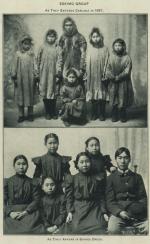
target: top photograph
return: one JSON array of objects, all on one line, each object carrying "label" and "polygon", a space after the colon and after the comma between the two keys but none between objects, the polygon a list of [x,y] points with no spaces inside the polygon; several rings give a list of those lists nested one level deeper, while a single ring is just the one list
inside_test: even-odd
[{"label": "top photograph", "polygon": [[146,14],[79,14],[75,15],[57,14],[8,14],[10,15],[3,15],[3,101],[4,127],[22,128],[41,127],[86,127],[147,127],[148,82],[148,18]]}]

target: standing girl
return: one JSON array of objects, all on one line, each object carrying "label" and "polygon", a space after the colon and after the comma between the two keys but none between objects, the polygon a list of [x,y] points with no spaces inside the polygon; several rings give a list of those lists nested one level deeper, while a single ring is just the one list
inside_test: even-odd
[{"label": "standing girl", "polygon": [[32,38],[28,35],[24,35],[21,39],[19,44],[19,49],[16,53],[16,54],[12,69],[12,73],[11,75],[13,80],[14,80],[18,106],[19,114],[18,123],[22,122],[25,120],[24,111],[25,107],[28,107],[28,115],[27,119],[30,121],[33,121],[33,112],[34,98],[36,86],[37,78],[37,69],[35,61],[35,57],[32,48]]},{"label": "standing girl", "polygon": [[105,205],[104,200],[103,194],[100,193],[103,188],[103,182],[98,180],[91,172],[91,162],[86,152],[82,152],[77,155],[75,162],[75,166],[78,170],[80,172],[71,177],[71,175],[66,182],[66,190],[67,210],[68,214],[66,222],[68,223],[72,223],[72,234],[104,234],[105,232],[106,223],[104,219],[104,214],[106,215]]},{"label": "standing girl", "polygon": [[70,168],[69,162],[71,159],[71,157],[66,156],[62,156],[57,153],[58,148],[59,144],[59,139],[57,135],[53,133],[50,133],[45,136],[44,142],[47,149],[48,150],[46,154],[42,156],[34,158],[32,160],[36,166],[33,178],[38,178],[42,177],[44,178],[48,177],[52,177],[52,178],[58,186],[59,190],[62,191],[62,184],[65,180],[66,175],[71,173],[70,172],[69,168]]},{"label": "standing girl", "polygon": [[87,89],[86,100],[92,102],[92,119],[95,120],[98,118],[102,121],[105,120],[105,106],[107,99],[108,101],[107,85],[104,80],[105,76],[105,71],[108,60],[108,58],[109,54],[108,49],[104,44],[104,40],[103,36],[98,28],[93,28],[91,32],[89,37],[90,41],[90,45],[87,52]]},{"label": "standing girl", "polygon": [[40,214],[42,219],[43,225],[44,223],[45,233],[47,233],[54,234],[59,232],[60,235],[61,230],[61,226],[65,223],[66,217],[66,203],[64,197],[64,195],[59,193],[57,189],[57,187],[54,181],[51,177],[45,177],[47,178],[43,179],[42,186],[43,195],[41,200],[40,207]]},{"label": "standing girl", "polygon": [[98,138],[96,137],[91,137],[86,140],[85,145],[86,146],[85,148],[86,152],[88,155],[91,161],[91,169],[92,173],[97,175],[101,180],[106,180],[106,170],[109,170],[107,171],[112,172],[116,170],[116,168],[111,162],[110,156],[108,155],[103,155],[100,150],[100,142]]},{"label": "standing girl", "polygon": [[[45,38],[45,42],[39,50],[37,59],[39,75],[40,77],[40,93],[43,98],[43,100],[45,108],[46,116],[45,114],[46,119],[57,119],[56,110],[56,91],[58,80],[56,77],[57,72],[59,73],[58,57],[59,53],[56,40],[57,40],[57,34],[55,30],[51,29],[46,32]],[[59,57],[59,62],[61,62],[61,60]]]},{"label": "standing girl", "polygon": [[77,121],[77,120],[81,122],[81,119],[83,119],[84,109],[84,99],[85,99],[83,90],[82,86],[78,83],[78,73],[75,69],[71,68],[73,69],[69,69],[66,76],[66,81],[64,85],[65,86],[62,86],[60,94],[62,99],[63,105],[63,111],[62,120],[63,120],[65,125],[68,126],[70,125],[70,122]]},{"label": "standing girl", "polygon": [[132,62],[130,56],[127,54],[126,49],[126,44],[124,40],[120,39],[116,39],[113,43],[112,48],[113,46],[113,51],[111,55],[110,56],[106,71],[106,77],[104,77],[110,81],[109,85],[110,103],[111,107],[112,105],[112,121],[114,122],[118,121],[118,108],[120,113],[119,112],[121,122],[125,122],[127,121],[127,117],[126,112],[127,107],[131,106],[133,102],[134,98],[134,94],[131,79]]},{"label": "standing girl", "polygon": [[26,174],[28,167],[28,163],[27,158],[23,155],[19,155],[14,158],[13,164],[16,174],[6,180],[4,186],[4,201],[5,205],[4,228],[4,234],[29,234],[34,233],[38,234],[43,233],[42,225],[38,225],[39,219],[38,205],[40,197],[38,189],[36,185],[31,178],[29,178]]}]

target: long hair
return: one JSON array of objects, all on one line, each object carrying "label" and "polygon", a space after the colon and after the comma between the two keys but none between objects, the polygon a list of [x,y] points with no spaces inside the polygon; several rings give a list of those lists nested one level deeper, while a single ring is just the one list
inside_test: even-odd
[{"label": "long hair", "polygon": [[114,46],[116,43],[120,43],[122,45],[123,49],[122,54],[126,53],[126,44],[124,40],[120,38],[118,38],[113,42],[112,47],[112,48],[115,53]]},{"label": "long hair", "polygon": [[101,39],[99,43],[99,47],[103,47],[104,45],[104,37],[99,28],[95,27],[91,30],[90,36],[89,34],[89,38],[90,44],[94,45],[93,41],[92,40],[92,36],[95,32],[96,33],[100,36]]},{"label": "long hair", "polygon": [[63,26],[62,24],[63,30],[66,34],[65,26],[66,22],[71,22],[73,26],[73,29],[71,35],[72,33],[72,35],[78,31],[77,28],[75,21],[70,17],[66,17],[63,21]]}]

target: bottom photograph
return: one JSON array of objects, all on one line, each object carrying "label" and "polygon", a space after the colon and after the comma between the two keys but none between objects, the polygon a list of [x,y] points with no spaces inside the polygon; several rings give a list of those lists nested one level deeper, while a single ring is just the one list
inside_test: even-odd
[{"label": "bottom photograph", "polygon": [[81,128],[63,128],[27,128],[21,129],[4,129],[4,133],[3,188],[4,198],[3,233],[11,235],[26,235],[30,234],[37,235],[139,235],[148,235],[148,184],[149,180],[148,147],[148,133],[147,129],[141,128]]}]

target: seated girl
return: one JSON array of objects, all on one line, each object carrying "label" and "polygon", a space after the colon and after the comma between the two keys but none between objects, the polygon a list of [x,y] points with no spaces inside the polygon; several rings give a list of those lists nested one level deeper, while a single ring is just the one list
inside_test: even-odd
[{"label": "seated girl", "polygon": [[72,227],[72,234],[104,234],[105,232],[106,223],[105,218],[109,217],[106,215],[105,205],[103,191],[104,186],[103,184],[103,180],[100,180],[95,177],[96,176],[91,174],[91,163],[89,158],[86,152],[82,152],[77,155],[75,162],[75,167],[80,171],[76,175],[68,176],[68,182],[66,179],[66,198],[67,204],[66,204],[68,215],[66,221],[67,223],[71,223]]},{"label": "seated girl", "polygon": [[6,180],[4,186],[4,201],[5,205],[4,218],[4,234],[28,234],[35,233],[39,234],[43,233],[42,225],[39,225],[39,211],[37,210],[39,201],[39,193],[38,188],[31,178],[29,178],[26,174],[28,167],[28,163],[27,158],[23,155],[19,155],[14,158],[13,164],[16,174]]},{"label": "seated girl", "polygon": [[82,122],[84,114],[84,102],[85,98],[82,86],[78,84],[78,71],[73,68],[72,68],[68,70],[66,77],[66,81],[64,85],[62,87],[60,93],[62,100],[63,105],[62,112],[63,112],[62,119],[65,125],[66,126],[70,126],[70,123],[73,122]]},{"label": "seated girl", "polygon": [[53,234],[58,233],[60,234],[61,232],[61,227],[64,222],[65,222],[66,218],[66,206],[64,198],[64,195],[59,193],[57,190],[57,187],[54,181],[51,177],[45,177],[47,178],[43,179],[42,186],[43,195],[41,200],[40,207],[40,212],[43,224],[44,224],[45,233]]}]

